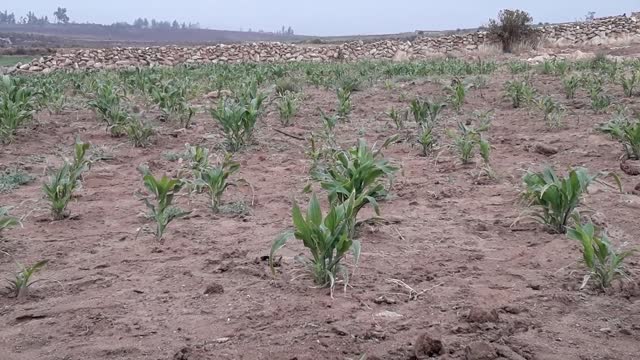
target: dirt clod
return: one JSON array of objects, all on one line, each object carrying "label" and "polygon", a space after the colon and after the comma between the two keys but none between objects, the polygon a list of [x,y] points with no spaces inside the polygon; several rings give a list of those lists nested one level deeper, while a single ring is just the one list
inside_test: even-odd
[{"label": "dirt clod", "polygon": [[546,144],[540,143],[535,143],[534,148],[535,152],[546,156],[556,155],[559,151],[557,148]]},{"label": "dirt clod", "polygon": [[465,351],[465,360],[492,360],[497,359],[497,353],[495,348],[491,344],[484,342],[476,342],[470,344],[466,346]]},{"label": "dirt clod", "polygon": [[632,176],[636,176],[640,175],[640,160],[627,160],[622,162],[621,161],[620,167],[622,171],[628,175]]},{"label": "dirt clod", "polygon": [[205,290],[204,293],[205,295],[220,294],[224,293],[224,289],[223,286],[217,283],[213,283],[209,285],[208,285]]},{"label": "dirt clod", "polygon": [[478,307],[473,307],[470,311],[467,317],[467,321],[471,323],[487,323],[491,322],[494,323],[498,322],[499,318],[498,312],[494,309],[490,310]]},{"label": "dirt clod", "polygon": [[414,345],[414,350],[415,356],[418,360],[425,359],[429,358],[435,355],[441,355],[444,351],[444,347],[442,342],[440,339],[436,339],[432,337],[428,333],[424,333],[419,335]]}]

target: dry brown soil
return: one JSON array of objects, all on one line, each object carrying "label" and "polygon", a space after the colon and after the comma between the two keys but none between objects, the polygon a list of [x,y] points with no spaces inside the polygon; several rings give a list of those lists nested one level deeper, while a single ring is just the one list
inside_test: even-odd
[{"label": "dry brown soil", "polygon": [[[204,195],[178,197],[178,205],[194,213],[169,225],[164,243],[157,243],[147,229],[146,208],[137,193],[144,190],[137,166],[146,162],[155,173],[176,174],[181,165],[163,158],[164,151],[183,152],[185,142],[220,149],[221,132],[207,114],[200,114],[191,130],[176,132],[171,124],[157,123],[161,130],[154,147],[135,149],[123,139],[111,139],[89,111],[69,111],[62,115],[39,114],[32,128],[21,131],[15,142],[0,149],[0,165],[24,167],[38,177],[34,182],[0,198],[17,215],[29,214],[22,227],[5,232],[0,248],[27,264],[46,258],[50,261],[25,300],[0,296],[0,356],[1,360],[165,359],[358,359],[365,353],[372,359],[414,359],[414,344],[421,334],[442,341],[441,359],[638,359],[640,355],[640,293],[637,282],[638,256],[627,261],[633,280],[618,283],[606,295],[591,286],[579,291],[585,271],[577,243],[526,220],[513,225],[523,209],[517,202],[523,171],[553,164],[563,173],[569,166],[586,166],[592,171],[615,171],[622,175],[626,194],[601,185],[592,185],[582,210],[592,209],[594,219],[607,226],[615,245],[639,246],[640,197],[629,192],[640,180],[620,173],[621,145],[593,130],[596,124],[608,120],[612,114],[595,115],[583,90],[575,101],[565,101],[558,77],[538,75],[533,82],[540,92],[561,98],[569,110],[563,130],[548,130],[537,110],[513,109],[501,93],[509,74],[492,75],[488,89],[471,91],[463,116],[446,109],[443,126],[452,127],[474,110],[496,110],[493,125],[488,134],[493,146],[493,165],[499,181],[477,181],[478,166],[462,166],[448,150],[440,149],[438,157],[419,157],[419,149],[409,142],[392,145],[384,154],[402,169],[393,183],[390,199],[380,203],[386,222],[367,223],[358,229],[363,252],[360,264],[346,292],[316,288],[292,257],[305,253],[301,243],[293,242],[281,252],[284,257],[277,277],[272,277],[264,259],[274,238],[291,225],[290,212],[293,198],[305,207],[309,196],[302,191],[308,181],[307,143],[274,132],[281,127],[273,104],[260,122],[254,144],[236,156],[242,166],[238,178],[249,179],[256,192],[248,215],[211,215]],[[404,107],[413,96],[440,96],[442,85],[418,80],[386,89],[382,84],[353,94],[354,111],[349,122],[339,124],[336,131],[342,146],[353,145],[359,136],[380,143],[395,132],[383,113],[392,106]],[[51,221],[41,190],[46,165],[59,165],[61,152],[68,155],[76,136],[110,152],[114,159],[95,162],[70,208],[71,219]],[[301,111],[286,132],[303,137],[323,127],[315,108],[334,109],[335,93],[308,87]],[[251,191],[245,185],[229,188],[223,201],[252,203]],[[1,254],[0,273],[8,277],[16,269],[11,257]],[[536,142],[556,148],[558,153],[549,157],[534,151]],[[616,101],[638,108],[637,99],[624,100],[620,88],[613,88]],[[410,299],[409,289],[392,284],[391,279],[400,280],[423,295]],[[368,209],[360,220],[373,215]]]}]

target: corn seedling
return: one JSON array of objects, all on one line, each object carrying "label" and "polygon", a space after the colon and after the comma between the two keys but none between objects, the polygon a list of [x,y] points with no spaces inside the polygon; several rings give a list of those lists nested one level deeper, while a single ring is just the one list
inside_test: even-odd
[{"label": "corn seedling", "polygon": [[623,88],[623,91],[626,97],[631,97],[634,95],[636,86],[640,76],[640,71],[633,71],[629,77],[622,75],[620,81]]},{"label": "corn seedling", "polygon": [[279,98],[277,103],[278,111],[279,109],[280,120],[283,126],[290,126],[292,118],[294,117],[297,112],[297,104],[298,100],[296,96],[290,93],[286,93]]},{"label": "corn seedling", "polygon": [[186,216],[190,213],[183,211],[171,205],[175,196],[181,189],[183,185],[182,181],[178,179],[171,179],[165,176],[159,179],[154,177],[151,173],[147,172],[143,177],[145,187],[150,191],[153,196],[154,204],[149,199],[145,198],[143,200],[151,212],[151,216],[156,224],[155,236],[157,240],[161,240],[169,223],[175,219]]},{"label": "corn seedling", "polygon": [[609,240],[605,230],[600,230],[590,222],[582,225],[577,217],[575,227],[567,229],[567,236],[571,239],[579,241],[582,246],[583,261],[590,271],[585,277],[581,288],[584,288],[590,279],[594,279],[602,290],[609,288],[614,280],[619,277],[627,277],[623,265],[624,260],[634,252],[632,251],[621,251],[615,250]]},{"label": "corn seedling", "polygon": [[523,80],[512,80],[507,82],[505,87],[506,95],[511,101],[513,108],[519,108],[524,105],[527,105],[531,103],[535,94],[535,90],[531,87],[527,81]]},{"label": "corn seedling", "polygon": [[[590,175],[586,169],[582,168],[571,169],[567,177],[559,177],[551,167],[547,167],[541,172],[528,172],[524,177],[525,190],[521,194],[522,201],[533,210],[530,216],[544,224],[552,231],[558,233],[565,233],[567,224],[570,218],[575,214],[583,195],[587,190],[590,184],[598,179],[602,174]],[[614,174],[607,174],[613,177],[621,191],[622,190],[620,179]]]},{"label": "corn seedling", "polygon": [[381,180],[391,178],[397,169],[389,163],[389,161],[382,157],[381,151],[397,139],[393,137],[387,140],[380,149],[376,150],[369,147],[364,139],[359,140],[357,146],[346,151],[338,151],[334,154],[333,161],[324,169],[318,169],[312,175],[315,180],[319,181],[322,187],[329,192],[329,201],[335,205],[345,202],[353,193],[355,194],[354,215],[352,228],[354,232],[356,216],[365,205],[371,204],[378,215],[380,213],[377,201],[386,197],[387,191]]},{"label": "corn seedling", "polygon": [[135,147],[144,148],[151,145],[155,131],[152,125],[138,118],[134,118],[125,126],[126,130],[127,136],[129,140]]},{"label": "corn seedling", "polygon": [[422,150],[422,155],[427,156],[433,149],[436,145],[436,141],[435,137],[433,133],[433,128],[426,126],[421,126],[420,129],[421,129],[420,133],[418,137],[418,142],[421,146]]},{"label": "corn seedling", "polygon": [[350,228],[351,220],[354,216],[355,206],[355,194],[351,193],[341,204],[332,204],[327,215],[323,217],[322,211],[317,196],[313,195],[308,208],[306,218],[302,213],[298,205],[294,204],[292,215],[294,228],[294,232],[287,232],[279,237],[273,242],[270,253],[270,264],[272,272],[275,276],[275,254],[284,246],[291,237],[301,240],[303,244],[310,252],[311,256],[307,258],[297,258],[311,273],[314,281],[318,286],[329,287],[332,293],[335,286],[341,276],[346,291],[349,280],[349,270],[340,263],[348,253],[353,252],[355,267],[359,261],[361,250],[360,242],[351,238]]},{"label": "corn seedling", "polygon": [[2,234],[3,230],[20,225],[20,220],[16,218],[9,216],[8,209],[4,207],[0,207],[0,239],[2,238]]},{"label": "corn seedling", "polygon": [[634,160],[640,160],[640,119],[632,121],[623,115],[618,117],[599,127],[599,130],[611,136],[622,144],[624,149],[626,158]]},{"label": "corn seedling", "polygon": [[154,102],[160,109],[162,113],[162,119],[166,121],[173,119],[177,119],[183,128],[188,128],[195,111],[192,107],[189,106],[187,99],[187,92],[188,84],[175,81],[170,81],[164,83],[157,87],[152,88],[151,93],[151,97]]},{"label": "corn seedling", "polygon": [[467,91],[471,88],[471,84],[466,84],[462,81],[458,79],[454,79],[451,85],[446,89],[449,94],[449,101],[455,111],[460,112],[465,102]]},{"label": "corn seedling", "polygon": [[211,110],[212,117],[219,122],[222,127],[225,134],[227,147],[230,151],[235,152],[244,147],[251,137],[256,123],[250,117],[246,107],[232,100],[220,100],[218,104],[217,108]]},{"label": "corn seedling", "polygon": [[577,90],[581,84],[581,80],[579,76],[575,75],[570,75],[572,76],[565,77],[563,80],[563,84],[565,95],[567,99],[574,99]]},{"label": "corn seedling", "polygon": [[388,112],[387,114],[389,117],[393,122],[397,130],[401,130],[404,129],[406,121],[407,121],[409,111],[407,110],[399,111],[394,108],[391,108]]},{"label": "corn seedling", "polygon": [[475,153],[476,147],[478,147],[481,141],[480,132],[470,126],[468,126],[461,122],[458,122],[458,132],[450,130],[447,131],[447,135],[452,139],[453,143],[451,145],[458,155],[463,165],[471,163]]},{"label": "corn seedling", "polygon": [[0,77],[0,142],[7,142],[11,141],[15,134],[17,129],[32,119],[35,112],[36,100],[33,90],[22,81],[5,75]]},{"label": "corn seedling", "polygon": [[27,296],[28,289],[38,281],[32,281],[32,277],[38,272],[47,264],[48,260],[43,260],[38,262],[31,266],[25,266],[19,263],[17,263],[19,270],[15,275],[13,279],[8,279],[9,284],[8,289],[12,292],[13,296],[19,298],[23,298]]},{"label": "corn seedling", "polygon": [[200,173],[200,178],[195,182],[198,186],[206,190],[210,194],[211,200],[211,208],[214,213],[218,212],[222,196],[227,187],[233,183],[228,182],[228,178],[239,170],[240,164],[231,160],[231,156],[227,155],[221,164],[215,167],[211,167]]},{"label": "corn seedling", "polygon": [[75,182],[72,182],[70,165],[66,163],[51,175],[48,183],[45,183],[43,188],[45,196],[49,202],[52,215],[55,220],[62,220],[67,216],[66,209],[72,197],[75,186]]},{"label": "corn seedling", "polygon": [[129,121],[130,117],[128,113],[122,104],[124,97],[114,85],[108,82],[104,82],[97,85],[94,98],[88,102],[88,106],[93,109],[99,119],[107,124],[107,130],[115,137],[121,136],[126,134],[126,126]]},{"label": "corn seedling", "polygon": [[420,125],[428,127],[433,127],[437,122],[438,116],[447,105],[443,103],[433,102],[428,100],[424,100],[417,98],[412,101],[410,105],[410,109],[414,117],[414,120]]},{"label": "corn seedling", "polygon": [[343,118],[347,117],[350,113],[352,108],[351,96],[351,92],[349,89],[341,87],[337,89],[338,105],[338,110],[337,112],[339,116]]},{"label": "corn seedling", "polygon": [[517,61],[510,61],[508,64],[509,69],[511,73],[515,75],[529,71],[531,69],[531,65],[527,62],[523,61],[519,61],[515,60]]},{"label": "corn seedling", "polygon": [[281,78],[276,81],[275,88],[275,94],[280,97],[290,94],[296,93],[299,91],[299,87],[292,78]]},{"label": "corn seedling", "polygon": [[565,109],[562,105],[549,96],[545,96],[541,98],[537,102],[539,109],[544,113],[544,120],[547,125],[551,128],[558,128],[562,126],[562,121]]},{"label": "corn seedling", "polygon": [[596,113],[600,113],[606,111],[611,104],[611,99],[609,95],[605,94],[601,88],[593,87],[590,91],[591,107]]}]

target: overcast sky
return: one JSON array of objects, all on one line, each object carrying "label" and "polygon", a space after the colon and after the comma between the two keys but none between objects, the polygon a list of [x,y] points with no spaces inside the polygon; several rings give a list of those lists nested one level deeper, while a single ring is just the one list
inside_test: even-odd
[{"label": "overcast sky", "polygon": [[131,21],[137,17],[142,17],[200,23],[203,27],[232,30],[262,29],[269,32],[278,29],[283,25],[292,26],[296,33],[312,35],[344,35],[393,33],[420,30],[442,30],[474,27],[484,24],[502,8],[518,8],[528,11],[536,22],[558,22],[573,21],[584,16],[589,11],[595,11],[597,16],[607,16],[640,11],[640,0],[436,0],[267,0],[110,0],[102,1],[80,0],[31,0],[27,1],[3,1],[0,10],[5,7],[19,18],[31,10],[40,16],[45,14],[51,17],[57,6],[66,7],[72,21],[83,22],[112,23],[118,21]]}]

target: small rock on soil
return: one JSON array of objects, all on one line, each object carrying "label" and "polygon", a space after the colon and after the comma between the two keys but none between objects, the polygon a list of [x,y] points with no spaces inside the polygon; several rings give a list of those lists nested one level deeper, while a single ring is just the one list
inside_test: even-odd
[{"label": "small rock on soil", "polygon": [[484,342],[476,342],[470,344],[466,346],[465,351],[465,360],[493,360],[497,358],[497,353],[495,348],[491,344]]},{"label": "small rock on soil", "polygon": [[443,354],[444,350],[443,344],[441,340],[433,338],[428,333],[424,333],[419,335],[414,345],[414,350],[415,356],[418,360],[427,359],[434,356]]},{"label": "small rock on soil", "polygon": [[478,307],[473,307],[470,311],[467,317],[467,321],[471,323],[486,323],[491,322],[495,323],[498,322],[499,318],[497,311],[495,309],[489,310]]}]

